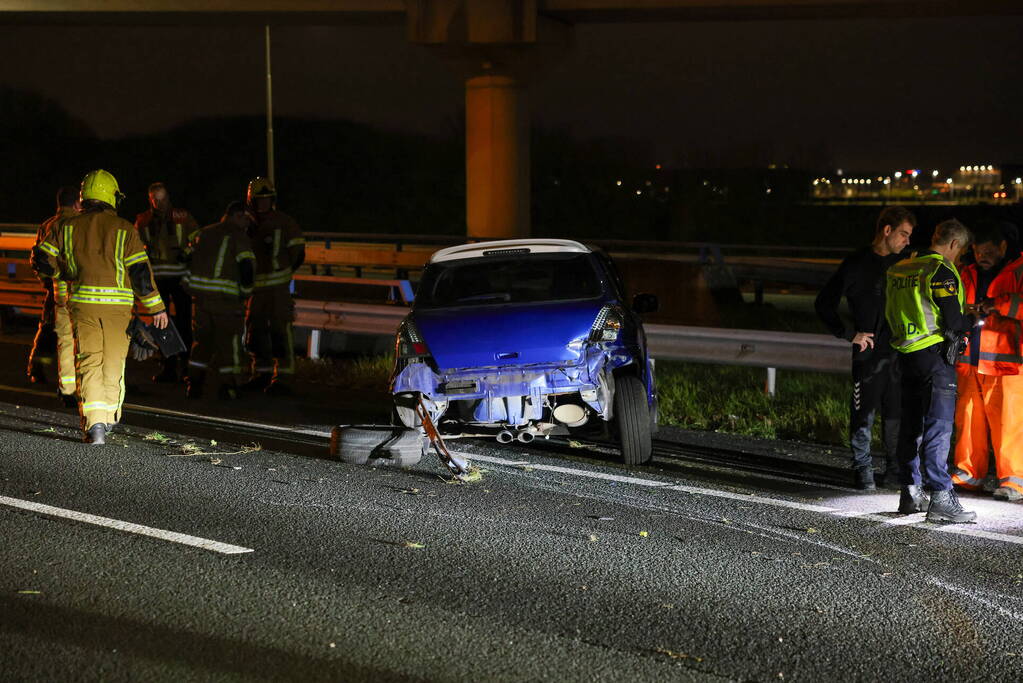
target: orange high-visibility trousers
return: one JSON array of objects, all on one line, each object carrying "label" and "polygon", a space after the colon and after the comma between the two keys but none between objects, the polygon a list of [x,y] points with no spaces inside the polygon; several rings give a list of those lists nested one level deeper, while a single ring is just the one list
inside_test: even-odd
[{"label": "orange high-visibility trousers", "polygon": [[989,452],[994,451],[997,478],[1001,486],[1009,486],[1023,492],[1023,375],[996,376],[979,374],[974,367],[958,375],[958,399],[956,409],[956,425],[958,432],[955,454],[954,484],[969,489],[979,489],[989,469]]}]

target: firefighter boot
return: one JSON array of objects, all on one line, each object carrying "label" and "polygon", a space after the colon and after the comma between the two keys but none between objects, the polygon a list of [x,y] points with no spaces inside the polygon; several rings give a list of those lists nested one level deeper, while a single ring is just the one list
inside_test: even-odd
[{"label": "firefighter boot", "polygon": [[1008,502],[1019,502],[1023,501],[1023,493],[1021,493],[1016,489],[1009,486],[1002,486],[994,490],[993,495],[993,499]]},{"label": "firefighter boot", "polygon": [[190,399],[197,399],[201,397],[203,392],[203,387],[205,380],[205,371],[192,371],[189,375],[186,381],[186,396]]},{"label": "firefighter boot", "polygon": [[923,492],[920,486],[911,485],[901,487],[900,501],[898,511],[903,514],[912,514],[924,511],[929,501],[927,494]]},{"label": "firefighter boot", "polygon": [[97,423],[88,429],[85,436],[85,441],[92,445],[105,445],[105,439],[106,429],[104,423]]},{"label": "firefighter boot", "polygon": [[268,373],[260,373],[255,375],[250,379],[240,386],[241,390],[246,391],[263,391],[271,384],[272,376]]},{"label": "firefighter boot", "polygon": [[927,510],[926,521],[942,523],[970,523],[975,521],[977,516],[975,512],[965,510],[959,502],[957,494],[952,490],[932,492],[930,503]]},{"label": "firefighter boot", "polygon": [[239,396],[238,388],[234,385],[225,383],[220,386],[218,390],[217,398],[222,401],[228,401],[237,399]]},{"label": "firefighter boot", "polygon": [[78,409],[78,401],[75,393],[68,394],[64,393],[59,389],[55,392],[57,397],[64,407]]},{"label": "firefighter boot", "polygon": [[873,468],[869,466],[859,467],[854,469],[854,484],[857,489],[864,491],[872,491],[876,489]]}]

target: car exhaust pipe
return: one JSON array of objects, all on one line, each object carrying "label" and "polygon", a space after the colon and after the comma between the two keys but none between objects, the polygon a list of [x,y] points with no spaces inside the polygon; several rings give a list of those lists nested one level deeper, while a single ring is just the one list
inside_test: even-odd
[{"label": "car exhaust pipe", "polygon": [[503,430],[498,433],[496,438],[498,443],[505,444],[511,443],[516,437],[509,430]]},{"label": "car exhaust pipe", "polygon": [[528,444],[532,442],[535,438],[535,436],[532,432],[523,430],[519,432],[516,437],[519,442],[524,444]]}]

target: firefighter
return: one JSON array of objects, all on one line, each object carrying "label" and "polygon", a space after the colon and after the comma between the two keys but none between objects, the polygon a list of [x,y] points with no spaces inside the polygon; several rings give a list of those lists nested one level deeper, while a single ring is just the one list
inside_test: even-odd
[{"label": "firefighter", "polygon": [[294,305],[291,295],[292,274],[305,262],[305,241],[296,222],[289,216],[276,209],[276,190],[269,180],[258,177],[249,182],[246,199],[247,207],[254,217],[254,223],[250,230],[250,239],[256,258],[256,271],[253,295],[249,302],[246,319],[247,346],[252,356],[252,377],[244,387],[250,390],[263,390],[269,394],[285,394],[289,392],[287,381],[293,376],[295,364],[293,333]]},{"label": "firefighter", "polygon": [[[901,376],[901,420],[897,452],[901,485],[899,512],[907,515],[927,509],[926,521],[953,523],[973,522],[977,514],[963,509],[953,488],[948,469],[948,459],[955,412],[956,388],[955,354],[956,338],[966,334],[972,326],[972,319],[963,313],[963,288],[955,263],[971,239],[969,230],[954,218],[936,225],[930,249],[917,252],[890,267],[886,277],[886,317],[891,333],[891,344],[898,353]],[[924,488],[931,493],[929,500]]]},{"label": "firefighter", "polygon": [[237,200],[228,206],[220,223],[203,228],[190,245],[191,259],[190,273],[182,281],[193,296],[193,343],[189,361],[187,397],[200,398],[210,363],[215,360],[221,379],[219,399],[236,399],[242,373],[245,303],[252,294],[255,268],[255,257],[251,249],[247,232],[252,222],[243,202]]},{"label": "firefighter", "polygon": [[77,355],[76,377],[81,405],[82,426],[87,443],[104,445],[106,435],[119,420],[124,397],[124,366],[129,344],[127,331],[135,298],[146,311],[153,314],[155,327],[166,328],[168,317],[156,286],[145,248],[132,224],[117,216],[116,209],[123,196],[113,175],[103,170],[94,170],[84,177],[80,190],[81,213],[59,222],[39,248],[47,255],[39,270],[44,277],[59,277],[68,283],[68,304]]},{"label": "firefighter", "polygon": [[[29,357],[28,372],[31,382],[46,383],[45,365],[52,365],[56,354],[57,386],[57,397],[68,407],[77,407],[74,367],[74,345],[66,305],[66,283],[50,277],[41,277],[46,291],[41,318]],[[38,246],[47,239],[53,226],[78,212],[78,189],[74,187],[61,187],[57,193],[57,212],[39,227],[35,245],[32,251],[32,268],[39,274],[39,264],[45,261],[46,254]]]},{"label": "firefighter", "polygon": [[[1023,408],[1023,377],[1020,373],[1021,358],[1021,322],[1023,315],[1023,256],[1008,262],[1007,255],[1008,243],[1000,226],[992,226],[979,235],[973,248],[976,263],[963,270],[964,301],[981,315],[971,333],[967,350],[957,365],[958,383],[958,400],[956,413],[957,437],[953,483],[960,488],[973,491],[983,488],[985,477],[989,475],[997,482],[993,492],[995,498],[1015,502],[1023,500]],[[989,470],[989,454],[993,449],[995,468]]]},{"label": "firefighter", "polygon": [[[155,182],[148,188],[149,209],[137,215],[135,225],[148,253],[151,265],[162,300],[174,308],[174,322],[187,348],[191,342],[191,298],[182,286],[182,277],[188,273],[186,262],[186,247],[198,232],[198,224],[188,211],[172,206],[167,188],[162,182]],[[162,371],[152,378],[154,382],[176,382],[180,380],[177,356],[164,357]]]},{"label": "firefighter", "polygon": [[[819,293],[815,301],[816,313],[834,335],[851,343],[852,390],[849,431],[855,486],[862,490],[874,490],[876,486],[871,457],[871,445],[875,413],[881,414],[882,438],[888,463],[880,481],[898,486],[896,457],[900,406],[897,354],[890,345],[890,332],[884,317],[884,296],[885,274],[889,266],[898,261],[909,241],[917,219],[905,207],[893,206],[883,210],[877,220],[872,243],[846,258]],[[838,313],[843,295],[848,304],[853,324],[847,324]]]}]

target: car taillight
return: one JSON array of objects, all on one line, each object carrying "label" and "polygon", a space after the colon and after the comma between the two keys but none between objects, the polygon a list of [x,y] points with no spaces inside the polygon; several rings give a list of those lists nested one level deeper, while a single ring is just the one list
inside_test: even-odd
[{"label": "car taillight", "polygon": [[429,357],[430,354],[427,346],[414,322],[410,319],[406,319],[399,327],[396,339],[396,356],[401,359],[424,358]]},{"label": "car taillight", "polygon": [[601,310],[595,320],[591,329],[590,338],[590,342],[612,342],[617,340],[622,326],[622,315],[611,306],[605,306]]}]

